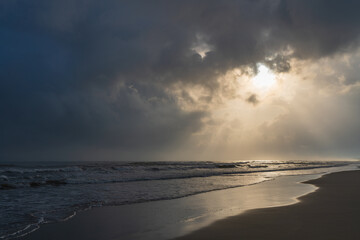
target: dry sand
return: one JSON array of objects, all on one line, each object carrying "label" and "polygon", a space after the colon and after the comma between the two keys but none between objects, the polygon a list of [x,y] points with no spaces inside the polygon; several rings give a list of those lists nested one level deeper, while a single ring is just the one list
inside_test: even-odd
[{"label": "dry sand", "polygon": [[349,239],[356,240],[360,239],[360,171],[351,171],[349,172],[343,172],[326,175],[319,179],[313,180],[307,182],[315,185],[319,187],[317,191],[301,197],[299,203],[287,206],[250,210],[240,215],[215,222],[214,224],[177,239],[178,240],[204,239],[208,240],[213,239],[242,239],[246,240],[255,239],[300,239],[304,240],[311,239],[333,239],[340,240]]}]

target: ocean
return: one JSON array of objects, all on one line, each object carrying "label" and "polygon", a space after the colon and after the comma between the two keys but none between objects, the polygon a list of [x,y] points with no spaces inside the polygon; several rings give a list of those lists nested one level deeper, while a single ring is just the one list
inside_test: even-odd
[{"label": "ocean", "polygon": [[65,221],[81,211],[96,207],[107,206],[113,206],[174,199],[211,191],[247,186],[271,180],[279,176],[323,173],[346,167],[354,163],[348,162],[294,161],[256,160],[252,161],[216,162],[97,162],[63,163],[54,162],[48,163],[30,163],[0,164],[0,239],[12,239],[29,233],[38,229],[42,224],[52,222]]}]

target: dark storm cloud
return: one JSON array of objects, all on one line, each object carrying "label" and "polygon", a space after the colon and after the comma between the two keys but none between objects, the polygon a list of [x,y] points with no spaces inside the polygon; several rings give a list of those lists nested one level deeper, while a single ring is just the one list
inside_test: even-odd
[{"label": "dark storm cloud", "polygon": [[258,104],[259,102],[258,98],[256,94],[252,94],[246,99],[246,103],[247,102],[254,105],[254,106]]},{"label": "dark storm cloud", "polygon": [[285,57],[281,55],[277,55],[273,58],[266,59],[265,61],[264,61],[269,68],[279,73],[284,72],[288,72],[291,68],[291,66],[288,59]]},{"label": "dark storm cloud", "polygon": [[279,38],[285,37],[296,50],[296,55],[300,57],[319,57],[328,55],[340,50],[344,50],[357,40],[359,33],[359,25],[360,17],[356,12],[360,5],[359,1],[344,1],[340,2],[335,0],[303,1],[290,0],[288,1],[281,1],[279,9],[279,13],[281,13],[283,21],[280,22],[285,25],[276,30]]},{"label": "dark storm cloud", "polygon": [[[158,149],[177,142],[201,128],[201,122],[206,112],[184,112],[167,89],[177,83],[188,85],[201,85],[215,92],[219,83],[215,81],[218,76],[235,67],[254,66],[259,62],[264,62],[277,72],[289,71],[288,59],[292,57],[317,58],[335,53],[355,44],[360,30],[359,25],[360,16],[357,11],[360,6],[359,1],[311,0],[265,1],[250,0],[236,1],[85,1],[76,0],[50,1],[23,1],[3,0],[0,4],[0,94],[1,128],[0,151],[5,154],[11,151],[27,151],[65,145],[86,147],[107,146],[126,150],[148,148]],[[197,45],[211,47],[203,59],[195,50]],[[283,56],[280,52],[290,47],[295,51],[292,56]],[[277,56],[270,61],[268,56]]]}]

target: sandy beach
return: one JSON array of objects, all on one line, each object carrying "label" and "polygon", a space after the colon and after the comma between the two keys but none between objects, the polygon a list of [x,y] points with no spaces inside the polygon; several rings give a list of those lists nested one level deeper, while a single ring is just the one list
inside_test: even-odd
[{"label": "sandy beach", "polygon": [[360,240],[360,0],[292,0],[160,1],[138,0],[134,1],[58,0],[0,0],[0,240],[108,240],[267,239],[313,239]]},{"label": "sandy beach", "polygon": [[[350,171],[328,174],[318,179],[308,181],[309,184],[286,184],[288,180],[294,181],[295,176],[284,177],[277,180],[251,186],[222,191],[217,191],[169,201],[160,201],[124,206],[98,208],[80,213],[69,221],[44,225],[38,230],[22,238],[27,240],[46,239],[162,239],[170,239],[174,236],[186,235],[175,239],[312,239],[359,239],[360,208],[359,204],[360,196],[358,190],[360,186],[360,171]],[[287,193],[298,187],[297,193],[309,191],[306,187],[314,185],[320,188],[316,191],[298,198],[299,202],[292,200],[287,202],[278,198],[270,204],[277,203],[277,207],[260,208],[250,204],[256,200],[254,199],[246,203],[238,203],[242,208],[255,209],[246,211],[240,214],[235,212],[234,217],[218,216],[214,223],[210,224],[195,222],[190,222],[180,227],[177,215],[185,210],[193,212],[207,202],[203,199],[214,199],[213,203],[207,203],[207,208],[213,208],[223,202],[219,209],[228,206],[232,202],[225,202],[226,199],[244,195],[255,196],[262,199],[280,197],[287,199],[292,195],[282,195],[280,189]],[[157,233],[148,234],[149,230],[157,228]],[[200,203],[193,208],[189,208],[194,201]],[[163,228],[165,219],[168,223],[168,229]],[[264,206],[265,202],[255,199],[261,202],[259,206]],[[191,230],[192,226],[197,225],[201,226]],[[187,231],[183,230],[185,226],[190,227]],[[262,194],[270,189],[270,193]]]},{"label": "sandy beach", "polygon": [[250,210],[243,214],[225,219],[183,237],[177,238],[177,240],[206,239],[314,239],[360,239],[360,191],[360,171],[352,171],[350,172],[343,172],[326,175],[319,179],[308,181],[308,183],[313,184],[319,187],[317,191],[301,197],[299,203],[289,206]]}]

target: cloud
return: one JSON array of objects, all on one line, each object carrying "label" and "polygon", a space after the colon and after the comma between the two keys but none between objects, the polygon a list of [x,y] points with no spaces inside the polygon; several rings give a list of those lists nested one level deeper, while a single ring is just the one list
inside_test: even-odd
[{"label": "cloud", "polygon": [[247,102],[254,105],[255,107],[259,102],[258,98],[256,94],[252,94],[246,99],[246,103]]},{"label": "cloud", "polygon": [[[142,149],[152,149],[156,152],[187,139],[202,128],[204,117],[210,115],[210,110],[184,110],[173,91],[177,88],[183,88],[185,97],[186,89],[200,86],[208,90],[210,94],[202,99],[211,99],[222,86],[218,79],[232,69],[253,66],[261,61],[277,72],[290,72],[290,59],[305,59],[313,61],[356,47],[358,42],[360,17],[357,11],[360,6],[359,1],[311,0],[245,1],[189,1],[131,1],[127,2],[111,0],[106,2],[73,0],[51,1],[3,0],[0,4],[0,36],[2,40],[0,62],[0,99],[1,127],[0,152],[9,158],[19,151],[29,152],[29,158],[36,158],[43,149],[54,149],[44,157],[56,155],[63,147],[80,148],[112,148],[127,152]],[[258,103],[257,95],[252,95],[246,100],[254,105]]]},{"label": "cloud", "polygon": [[286,58],[288,57],[278,54],[275,57],[269,58],[266,59],[265,62],[268,67],[278,73],[289,72],[291,68],[291,66],[289,61],[290,60]]}]

